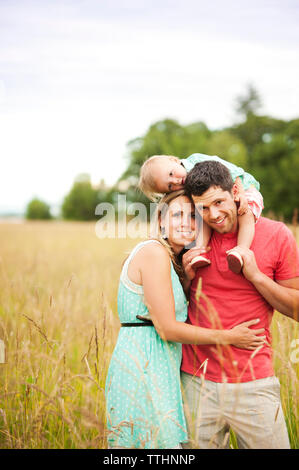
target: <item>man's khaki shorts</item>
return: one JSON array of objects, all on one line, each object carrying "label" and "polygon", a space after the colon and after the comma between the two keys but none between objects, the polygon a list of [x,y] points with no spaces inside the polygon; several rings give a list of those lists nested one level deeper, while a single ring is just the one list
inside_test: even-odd
[{"label": "man's khaki shorts", "polygon": [[188,425],[189,443],[182,446],[186,448],[229,448],[230,428],[235,432],[238,448],[261,449],[286,449],[290,448],[289,440],[280,399],[280,382],[275,376],[243,383],[218,383],[210,381],[182,372],[181,377],[185,412]]}]

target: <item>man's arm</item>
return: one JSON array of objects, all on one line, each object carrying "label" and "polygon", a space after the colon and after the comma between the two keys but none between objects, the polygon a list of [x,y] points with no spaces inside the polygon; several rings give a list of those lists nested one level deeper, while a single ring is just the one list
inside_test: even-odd
[{"label": "man's arm", "polygon": [[258,277],[256,281],[253,283],[259,292],[268,302],[272,307],[281,313],[299,322],[299,317],[298,313],[299,307],[299,277],[291,279],[275,282],[263,273],[260,273],[263,275]]},{"label": "man's arm", "polygon": [[244,247],[236,247],[242,256],[244,264],[243,269],[243,274],[249,281],[253,283],[255,287],[258,291],[272,307],[281,313],[299,322],[299,276],[291,279],[276,281],[276,282],[260,271],[256,263],[254,252]]}]

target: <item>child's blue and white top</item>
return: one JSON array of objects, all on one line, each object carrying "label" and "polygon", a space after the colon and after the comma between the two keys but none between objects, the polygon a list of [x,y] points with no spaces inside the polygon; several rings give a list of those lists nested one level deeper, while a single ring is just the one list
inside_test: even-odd
[{"label": "child's blue and white top", "polygon": [[246,190],[253,186],[259,191],[260,185],[258,181],[249,173],[245,172],[243,168],[239,167],[232,163],[222,159],[217,156],[211,156],[203,154],[198,153],[194,153],[185,159],[180,159],[186,169],[187,173],[192,170],[194,166],[198,163],[206,161],[216,161],[222,164],[227,167],[231,174],[233,180],[235,183],[236,178],[240,176],[244,189]]}]

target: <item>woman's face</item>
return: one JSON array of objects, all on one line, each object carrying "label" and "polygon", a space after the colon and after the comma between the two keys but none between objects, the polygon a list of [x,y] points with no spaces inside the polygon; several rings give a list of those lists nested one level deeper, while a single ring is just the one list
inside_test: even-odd
[{"label": "woman's face", "polygon": [[182,195],[171,201],[168,205],[168,210],[161,221],[161,227],[164,227],[164,232],[168,239],[168,241],[175,253],[179,253],[183,248],[191,243],[195,238],[195,209],[194,205],[187,196]]}]

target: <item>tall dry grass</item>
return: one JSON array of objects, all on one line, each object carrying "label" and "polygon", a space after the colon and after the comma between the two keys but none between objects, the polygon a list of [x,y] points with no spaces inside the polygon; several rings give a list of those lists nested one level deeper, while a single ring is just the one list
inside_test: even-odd
[{"label": "tall dry grass", "polygon": [[[121,265],[127,253],[138,241],[130,239],[98,239],[95,234],[95,223],[29,222],[22,224],[0,224],[0,339],[4,340],[7,350],[7,363],[0,366],[0,448],[106,448],[104,387],[106,374],[120,324],[116,314],[117,289]],[[292,448],[299,448],[299,364],[292,359],[292,341],[299,338],[298,324],[279,314],[275,314],[272,326],[275,370],[281,382],[282,402],[287,421]]]},{"label": "tall dry grass", "polygon": [[7,346],[7,363],[0,366],[1,379],[0,402],[0,448],[105,448],[105,429],[104,384],[107,369],[120,324],[115,314],[118,281],[121,265],[126,252],[135,244],[135,240],[100,240],[95,235],[94,224],[77,223],[37,222],[16,225],[0,224],[0,336]]}]

